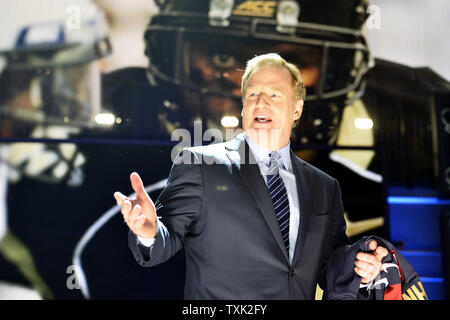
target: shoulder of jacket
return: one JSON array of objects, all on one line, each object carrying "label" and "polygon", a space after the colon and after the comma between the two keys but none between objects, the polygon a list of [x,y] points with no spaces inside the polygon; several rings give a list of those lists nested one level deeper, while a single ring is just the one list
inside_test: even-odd
[{"label": "shoulder of jacket", "polygon": [[313,165],[297,156],[295,156],[295,161],[297,161],[302,165],[304,166],[305,170],[309,171],[312,174],[319,178],[331,183],[337,182],[337,180],[333,177],[327,173]]},{"label": "shoulder of jacket", "polygon": [[[194,164],[200,164],[207,163],[205,164],[218,163],[222,163],[224,159],[227,160],[225,147],[224,143],[209,144],[211,145],[201,146],[187,147],[181,150],[178,154],[177,159],[182,159],[183,163]],[[187,162],[185,160],[191,160]]]},{"label": "shoulder of jacket", "polygon": [[197,146],[184,148],[181,152],[185,151],[193,153],[197,155],[213,155],[217,153],[218,152],[224,152],[225,148],[225,143],[214,143],[216,144],[212,144],[203,146]]}]

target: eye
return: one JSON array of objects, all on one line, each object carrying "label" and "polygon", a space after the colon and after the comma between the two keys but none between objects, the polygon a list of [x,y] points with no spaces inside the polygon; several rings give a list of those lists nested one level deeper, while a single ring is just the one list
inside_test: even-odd
[{"label": "eye", "polygon": [[213,61],[215,66],[217,67],[224,68],[229,68],[233,67],[235,63],[235,59],[233,56],[225,54],[215,54],[213,57]]},{"label": "eye", "polygon": [[277,93],[272,93],[271,96],[273,98],[280,98],[280,95]]}]

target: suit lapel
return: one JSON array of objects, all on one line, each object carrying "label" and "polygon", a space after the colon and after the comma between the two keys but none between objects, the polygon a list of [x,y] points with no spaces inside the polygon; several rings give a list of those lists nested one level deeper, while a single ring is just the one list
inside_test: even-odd
[{"label": "suit lapel", "polygon": [[309,226],[311,218],[311,207],[313,199],[312,196],[312,188],[313,183],[311,179],[309,171],[305,166],[305,162],[297,157],[291,149],[291,160],[293,167],[294,172],[296,179],[296,183],[299,203],[300,209],[300,220],[293,260],[293,264],[295,265],[301,253],[306,236]]},{"label": "suit lapel", "polygon": [[243,135],[239,135],[239,136],[225,144],[227,156],[238,169],[240,176],[254,198],[264,218],[288,264],[289,262],[289,257],[283,242],[281,232],[276,217],[271,199],[266,185],[256,161],[247,144]]}]

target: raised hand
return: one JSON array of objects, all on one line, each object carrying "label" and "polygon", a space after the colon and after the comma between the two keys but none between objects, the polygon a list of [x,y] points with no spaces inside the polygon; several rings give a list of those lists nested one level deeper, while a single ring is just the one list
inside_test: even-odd
[{"label": "raised hand", "polygon": [[120,192],[115,192],[114,197],[118,205],[122,207],[121,212],[125,221],[130,229],[137,235],[142,238],[154,238],[156,234],[156,210],[153,202],[145,190],[144,185],[139,175],[134,171],[130,176],[131,185],[136,194],[136,198],[132,199],[127,197]]}]

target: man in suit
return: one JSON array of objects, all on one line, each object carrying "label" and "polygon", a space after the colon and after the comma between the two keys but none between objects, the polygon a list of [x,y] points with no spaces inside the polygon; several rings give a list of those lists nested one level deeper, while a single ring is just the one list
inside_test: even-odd
[{"label": "man in suit", "polygon": [[[116,191],[114,196],[130,229],[129,246],[139,264],[148,267],[163,263],[183,247],[186,255],[185,299],[313,299],[317,283],[324,285],[328,262],[339,247],[350,244],[346,234],[340,188],[335,179],[297,157],[290,149],[290,136],[292,128],[302,113],[305,91],[300,71],[276,54],[265,54],[249,60],[241,84],[243,101],[242,120],[244,133],[225,143],[184,149],[174,162],[167,185],[160,195],[155,206],[146,192],[138,173],[132,173],[130,179],[137,198],[131,199]],[[382,259],[388,252],[372,241],[369,253],[358,252],[355,262],[355,271],[365,283],[372,281],[380,272]]]}]

